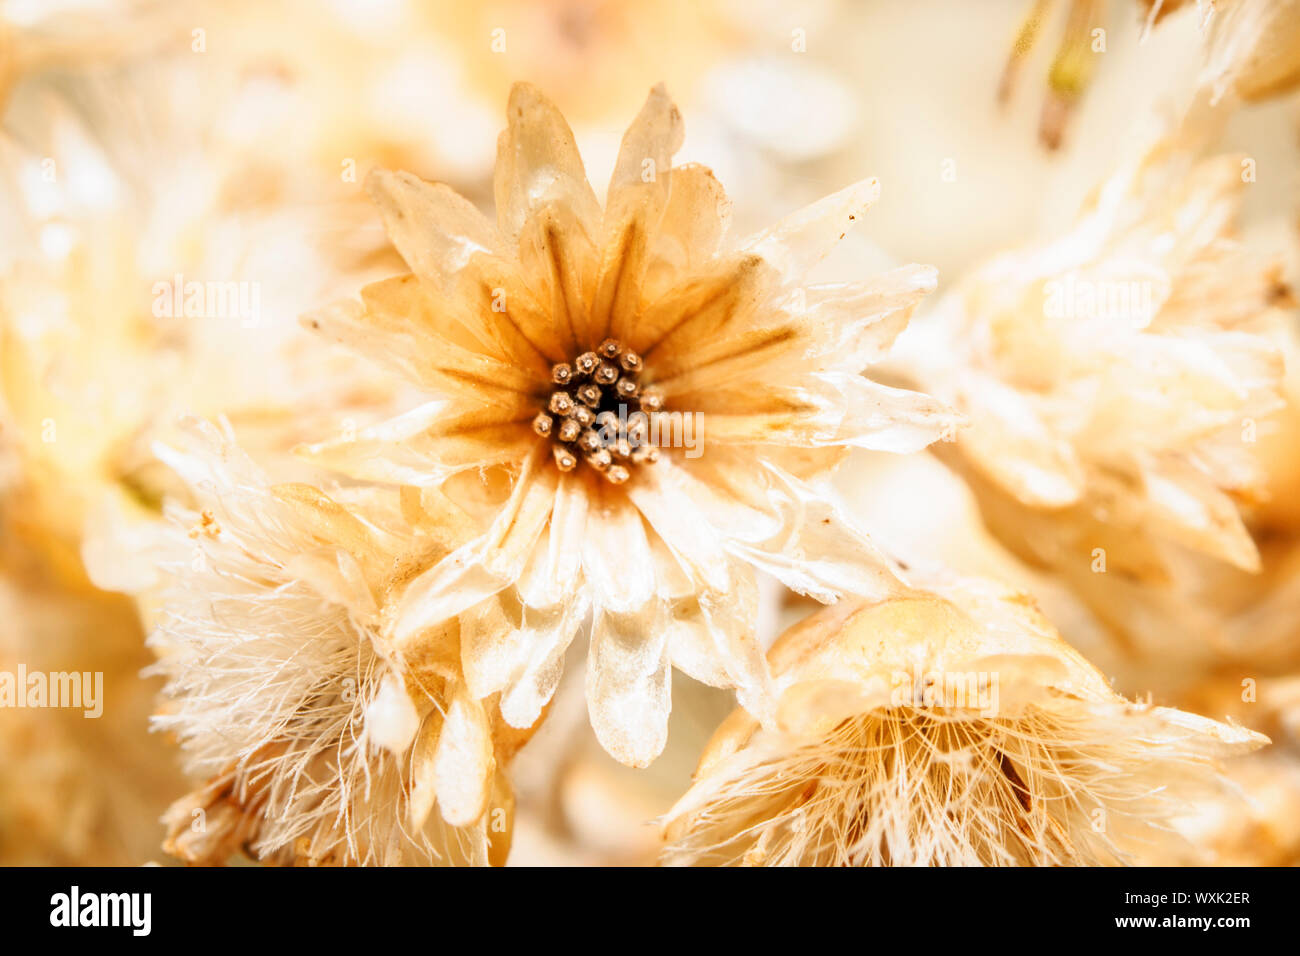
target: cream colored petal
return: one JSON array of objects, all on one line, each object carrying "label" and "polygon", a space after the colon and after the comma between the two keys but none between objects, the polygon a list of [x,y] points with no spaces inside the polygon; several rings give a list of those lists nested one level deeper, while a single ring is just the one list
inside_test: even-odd
[{"label": "cream colored petal", "polygon": [[514,670],[510,679],[502,689],[499,705],[503,719],[511,726],[519,728],[531,727],[539,719],[542,710],[551,700],[562,676],[565,654],[587,614],[589,604],[584,594],[580,592],[562,604],[543,609],[525,608],[520,636],[526,652],[521,666]]},{"label": "cream colored petal", "polygon": [[954,438],[964,419],[927,394],[884,386],[855,374],[827,372],[806,377],[804,388],[754,388],[748,391],[722,391],[696,397],[691,405],[698,409],[696,427],[706,444],[787,444],[811,447],[842,445],[896,453],[912,453],[944,437]]},{"label": "cream colored petal", "polygon": [[512,363],[459,344],[435,330],[431,317],[433,306],[413,275],[370,285],[362,292],[366,305],[347,301],[304,316],[304,325],[395,370],[427,391],[454,397],[509,406],[534,393],[538,379]]},{"label": "cream colored petal", "polygon": [[621,340],[629,338],[638,321],[642,297],[642,287],[651,257],[651,247],[669,201],[672,175],[671,157],[680,146],[684,135],[680,114],[661,83],[652,90],[642,110],[625,134],[608,190],[603,229],[603,252],[591,310],[593,342],[610,335]]},{"label": "cream colored petal", "polygon": [[438,803],[444,820],[452,826],[469,826],[478,820],[486,810],[491,792],[495,764],[489,718],[481,702],[471,697],[463,687],[458,687],[448,707],[438,740],[432,768]]},{"label": "cream colored petal", "polygon": [[663,459],[654,467],[675,472],[675,482],[711,516],[728,552],[769,573],[794,590],[826,603],[846,594],[880,597],[894,593],[900,585],[888,562],[861,531],[855,528],[838,506],[804,482],[746,453],[717,447],[685,469]]},{"label": "cream colored petal", "polygon": [[565,653],[586,616],[589,604],[582,572],[583,548],[588,518],[587,493],[583,476],[571,473],[562,475],[546,538],[519,582],[519,592],[523,602],[520,633],[521,653],[514,658],[508,680],[501,686],[500,709],[505,721],[516,728],[532,726],[556,690],[563,668]]},{"label": "cream colored petal", "polygon": [[554,361],[567,361],[591,346],[593,335],[590,311],[600,254],[582,221],[566,206],[553,203],[540,208],[529,220],[520,236],[519,253],[522,270],[530,276],[537,296],[548,305],[545,337],[563,354]]},{"label": "cream colored petal", "polygon": [[722,185],[708,168],[695,164],[686,164],[672,168],[668,203],[651,245],[651,258],[643,288],[646,302],[655,302],[684,276],[701,271],[717,252],[729,224],[731,208]]},{"label": "cream colored petal", "polygon": [[354,436],[298,447],[294,452],[314,464],[365,480],[436,488],[457,472],[522,461],[537,439],[528,424],[536,410],[532,403],[520,402],[515,409],[490,406],[468,407],[440,400],[418,407],[392,420],[357,430]]},{"label": "cream colored petal", "polygon": [[641,203],[646,192],[653,192],[658,197],[653,201],[660,211],[666,206],[671,184],[672,158],[684,141],[684,126],[680,113],[662,83],[652,88],[640,112],[624,135],[607,192],[606,208],[614,217],[609,223],[620,224],[625,213],[625,205]]},{"label": "cream colored petal", "polygon": [[535,87],[527,83],[516,83],[511,90],[508,106],[508,125],[499,138],[494,184],[499,229],[506,235],[517,236],[532,213],[543,206],[553,202],[569,207],[589,232],[594,232],[600,221],[599,204],[589,182],[571,130],[559,110]]},{"label": "cream colored petal", "polygon": [[652,467],[645,469],[627,489],[628,498],[640,512],[694,587],[704,587],[715,592],[725,592],[731,583],[727,574],[728,558],[718,531],[712,525],[706,499],[704,507],[697,499],[699,488],[686,473],[667,460],[661,460]]},{"label": "cream colored petal", "polygon": [[654,299],[648,297],[636,324],[624,337],[646,360],[647,375],[663,377],[693,365],[684,361],[702,343],[715,344],[719,338],[745,328],[752,322],[756,310],[776,284],[777,275],[761,257],[749,255],[728,259],[711,266],[707,272],[691,276]]},{"label": "cream colored petal", "polygon": [[[585,494],[580,477],[571,473],[561,476],[548,528],[542,534],[514,590],[504,592],[492,601],[500,605],[495,613],[462,616],[461,637],[462,660],[467,681],[476,698],[502,691],[501,711],[508,724],[518,727],[531,727],[554,691],[561,672],[564,652],[585,615],[586,603],[581,587],[581,558],[585,519]],[[511,626],[502,628],[503,617]]]},{"label": "cream colored petal", "polygon": [[[481,700],[501,690],[517,665],[516,661],[528,652],[520,624],[522,613],[514,588],[507,588],[462,613],[459,618],[461,667],[470,695]],[[539,550],[544,544],[544,535],[529,561],[535,561]]]},{"label": "cream colored petal", "polygon": [[519,577],[550,515],[557,485],[557,472],[551,460],[550,442],[539,441],[525,462],[509,499],[485,535],[461,547],[411,582],[397,604],[393,623],[394,637],[399,646],[417,636],[425,629],[455,616],[507,587]]},{"label": "cream colored petal", "polygon": [[795,290],[792,310],[804,309],[818,341],[812,355],[823,369],[857,372],[883,359],[896,338],[906,326],[914,309],[937,286],[937,270],[930,266],[907,265],[861,282],[811,286],[801,295]]},{"label": "cream colored petal", "polygon": [[666,743],[668,719],[671,707],[670,664],[668,649],[668,624],[663,603],[652,599],[647,606],[627,613],[597,609],[593,620],[586,684],[590,721],[600,743],[612,757],[631,767],[646,767],[661,753]]},{"label": "cream colored petal", "polygon": [[844,412],[831,435],[819,437],[816,444],[841,445],[904,454],[919,450],[944,437],[955,438],[965,421],[962,416],[927,394],[882,385],[856,374],[826,373],[814,377],[838,393]]},{"label": "cream colored petal", "polygon": [[391,672],[384,677],[374,696],[365,706],[365,728],[368,741],[378,747],[384,748],[396,755],[403,755],[412,744],[420,725],[420,719],[401,679]]},{"label": "cream colored petal", "polygon": [[649,536],[660,596],[667,599],[670,610],[669,654],[673,665],[701,683],[720,688],[738,688],[740,702],[754,713],[763,713],[770,704],[770,682],[763,650],[754,635],[754,624],[757,614],[757,591],[753,571],[742,562],[728,556],[719,557],[725,564],[726,591],[710,591],[705,583],[692,577],[657,533]]},{"label": "cream colored petal", "polygon": [[640,513],[620,488],[597,483],[592,486],[587,505],[586,532],[582,541],[582,570],[594,606],[614,612],[631,613],[643,608],[656,594],[654,566]]},{"label": "cream colored petal", "polygon": [[1187,462],[1171,457],[1143,456],[1140,473],[1144,484],[1151,520],[1163,535],[1190,548],[1220,558],[1246,571],[1260,571],[1260,555],[1235,503],[1219,489],[1211,478]]},{"label": "cream colored petal", "polygon": [[604,488],[589,504],[587,529],[583,543],[583,570],[594,611],[586,684],[590,720],[599,741],[613,757],[631,766],[646,766],[664,748],[671,698],[669,685],[668,622],[667,607],[656,586],[654,561],[640,513],[618,489]]},{"label": "cream colored petal", "polygon": [[408,805],[408,822],[412,829],[417,831],[423,828],[437,801],[434,760],[443,719],[440,711],[432,710],[426,716],[412,750],[410,793]]},{"label": "cream colored petal", "polygon": [[787,283],[796,282],[827,255],[834,246],[863,215],[879,196],[880,186],[878,180],[871,178],[847,187],[789,216],[745,242],[741,249],[759,254],[780,270]]},{"label": "cream colored petal", "polygon": [[482,252],[495,253],[501,248],[500,238],[490,222],[466,199],[444,184],[426,182],[409,173],[377,169],[367,176],[365,185],[368,193],[382,214],[389,237],[412,271],[440,288],[476,254]]},{"label": "cream colored petal", "polygon": [[958,392],[958,405],[966,412],[968,425],[957,438],[959,451],[978,466],[980,470],[1023,503],[1038,507],[1063,507],[1077,502],[1085,490],[1086,480],[1082,464],[1070,443],[1054,433],[1030,405],[1015,391],[990,378],[980,377],[962,385]]}]

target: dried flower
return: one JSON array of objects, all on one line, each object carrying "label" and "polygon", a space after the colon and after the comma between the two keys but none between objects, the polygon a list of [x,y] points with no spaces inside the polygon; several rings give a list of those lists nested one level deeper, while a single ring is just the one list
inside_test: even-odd
[{"label": "dried flower", "polygon": [[1102,675],[1059,638],[1027,598],[985,583],[966,580],[880,602],[843,602],[798,624],[779,639],[769,656],[781,695],[776,729],[762,728],[752,716],[739,709],[720,727],[701,761],[694,785],[668,816],[666,862],[768,865],[999,865],[1107,864],[1155,857],[1168,837],[1167,823],[1189,797],[1221,786],[1211,758],[1255,749],[1267,741],[1262,735],[1176,710],[1128,702],[1111,690]]},{"label": "dried flower", "polygon": [[847,593],[884,594],[895,582],[887,564],[810,481],[829,474],[852,446],[904,452],[923,447],[953,425],[956,417],[926,396],[874,384],[856,373],[883,354],[935,280],[933,269],[910,265],[858,284],[800,286],[806,273],[860,217],[879,191],[871,179],[836,194],[723,252],[728,207],[721,187],[705,167],[670,165],[683,136],[680,114],[659,86],[624,137],[603,212],[588,182],[570,129],[552,103],[523,83],[512,91],[496,169],[497,225],[448,188],[404,173],[374,172],[367,182],[393,241],[414,273],[367,286],[361,298],[311,317],[307,322],[404,374],[438,398],[396,420],[305,450],[314,461],[371,480],[438,488],[482,502],[485,487],[510,487],[489,529],[410,584],[393,620],[396,648],[470,608],[509,620],[509,628],[462,628],[462,661],[473,697],[500,692],[502,713],[512,726],[531,726],[554,690],[564,652],[590,606],[593,617],[587,692],[593,726],[608,752],[631,765],[645,765],[663,749],[668,712],[670,663],[714,686],[737,687],[745,704],[763,713],[767,674],[752,634],[754,567],[825,601]]},{"label": "dried flower", "polygon": [[1176,546],[1254,571],[1260,558],[1236,506],[1258,493],[1262,477],[1250,449],[1265,418],[1281,406],[1283,311],[1290,300],[1277,263],[1237,247],[1231,234],[1243,187],[1242,165],[1230,156],[1185,165],[1175,149],[1164,143],[1106,182],[1074,228],[1049,244],[1002,255],[970,276],[939,305],[927,351],[916,350],[917,379],[970,417],[949,458],[969,482],[994,533],[1025,558],[1053,568],[1073,568],[1080,573],[1119,572],[1147,582],[1168,576],[1169,548]]},{"label": "dried flower", "polygon": [[157,453],[188,482],[201,511],[174,511],[180,526],[176,582],[163,597],[164,611],[150,643],[158,649],[173,705],[156,723],[176,735],[186,753],[188,768],[204,785],[171,807],[167,849],[191,862],[221,862],[241,846],[268,863],[500,863],[508,849],[512,800],[502,766],[527,735],[494,722],[485,704],[469,695],[459,671],[456,620],[396,653],[381,636],[383,610],[414,573],[450,549],[457,521],[452,505],[431,521],[432,496],[406,501],[401,519],[371,494],[352,511],[306,484],[269,486],[250,461],[209,426],[194,426],[172,446]]},{"label": "dried flower", "polygon": [[1206,58],[1200,81],[1209,88],[1215,100],[1230,92],[1244,101],[1252,102],[1294,91],[1300,84],[1300,3],[1295,0],[1215,0],[1211,15],[1207,17]]}]

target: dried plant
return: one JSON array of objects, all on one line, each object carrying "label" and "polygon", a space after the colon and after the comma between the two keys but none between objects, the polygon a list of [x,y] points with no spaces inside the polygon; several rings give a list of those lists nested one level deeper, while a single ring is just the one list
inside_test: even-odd
[{"label": "dried plant", "polygon": [[704,753],[695,784],[668,816],[666,862],[765,865],[1095,865],[1161,857],[1173,818],[1192,796],[1221,787],[1212,758],[1259,748],[1267,737],[1175,710],[1128,702],[1112,691],[1104,678],[1056,635],[1027,598],[974,582],[947,582],[938,592],[920,591],[879,603],[843,602],[791,628],[769,653],[781,695],[776,727],[764,727],[740,710],[724,723]]},{"label": "dried plant", "polygon": [[798,284],[875,199],[879,186],[871,180],[847,188],[745,241],[724,245],[727,206],[721,186],[705,167],[670,165],[683,136],[680,114],[659,86],[624,137],[603,212],[588,182],[569,127],[554,106],[529,85],[518,85],[511,96],[494,179],[499,221],[494,225],[449,188],[402,173],[375,172],[368,183],[392,239],[414,273],[367,286],[361,298],[313,316],[309,323],[407,376],[436,398],[397,419],[306,450],[312,460],[364,479],[442,488],[482,500],[480,473],[497,468],[511,488],[488,530],[412,582],[395,614],[394,639],[399,649],[449,617],[471,611],[509,625],[468,628],[461,642],[466,677],[476,698],[500,692],[503,716],[514,726],[531,726],[554,690],[562,657],[589,607],[593,616],[587,688],[593,728],[611,755],[642,767],[664,747],[670,700],[670,664],[714,686],[735,687],[746,706],[766,712],[766,676],[752,632],[755,568],[825,602],[846,593],[884,593],[893,585],[888,563],[809,480],[830,473],[852,446],[902,452],[920,449],[954,425],[955,417],[927,396],[875,384],[856,373],[883,354],[934,281],[933,270],[912,265],[860,283],[805,287]]}]

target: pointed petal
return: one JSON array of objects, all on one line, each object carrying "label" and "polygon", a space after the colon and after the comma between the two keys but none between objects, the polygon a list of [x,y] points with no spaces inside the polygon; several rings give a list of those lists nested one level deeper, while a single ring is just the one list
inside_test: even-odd
[{"label": "pointed petal", "polygon": [[[648,301],[633,329],[624,338],[647,360],[647,370],[663,376],[678,368],[689,367],[673,356],[674,351],[688,356],[698,343],[713,342],[750,324],[757,308],[776,283],[774,271],[760,256],[742,255],[715,264],[705,273],[693,275],[655,299]],[[665,357],[656,363],[656,354],[661,354]]]},{"label": "pointed petal", "polygon": [[595,341],[608,334],[620,339],[628,338],[638,320],[644,279],[650,260],[650,247],[669,201],[672,174],[671,157],[680,146],[684,135],[680,113],[661,84],[652,89],[643,108],[625,134],[608,190],[604,222],[604,250],[590,314]]},{"label": "pointed petal", "polygon": [[645,300],[655,302],[684,276],[701,271],[717,252],[729,224],[731,208],[722,185],[708,168],[697,164],[686,164],[672,168],[668,203],[652,242],[651,257],[643,289]]},{"label": "pointed petal", "polygon": [[500,238],[490,222],[466,199],[444,184],[427,182],[409,173],[377,169],[367,176],[365,186],[372,200],[381,212],[389,237],[413,272],[440,288],[479,252],[496,252],[501,246]]},{"label": "pointed petal", "polygon": [[490,406],[468,407],[441,399],[418,407],[394,419],[358,430],[355,435],[299,447],[294,452],[314,464],[365,480],[437,488],[451,476],[462,471],[522,461],[537,439],[528,424],[534,411],[529,404],[521,403],[516,411]]},{"label": "pointed petal", "polygon": [[539,441],[525,462],[509,499],[485,535],[459,548],[410,583],[397,604],[393,624],[394,638],[399,647],[425,629],[453,617],[507,587],[519,577],[551,512],[557,484],[557,472],[550,460],[549,442]]},{"label": "pointed petal", "polygon": [[515,364],[490,355],[446,333],[454,331],[444,323],[440,326],[434,302],[416,277],[409,275],[371,284],[362,290],[362,303],[346,301],[304,316],[303,324],[395,370],[414,383],[431,392],[506,405],[518,403],[522,396],[530,396],[536,387],[536,378]]},{"label": "pointed petal", "polygon": [[880,184],[873,178],[859,182],[822,199],[791,215],[746,241],[741,248],[762,256],[779,269],[788,283],[795,283],[827,255],[834,246],[863,215],[879,196]]},{"label": "pointed petal", "polygon": [[589,182],[571,130],[556,106],[529,83],[516,83],[511,90],[508,106],[508,127],[499,137],[494,189],[500,231],[509,236],[517,236],[531,215],[540,207],[553,202],[568,207],[589,232],[594,232],[600,220],[599,204]]}]

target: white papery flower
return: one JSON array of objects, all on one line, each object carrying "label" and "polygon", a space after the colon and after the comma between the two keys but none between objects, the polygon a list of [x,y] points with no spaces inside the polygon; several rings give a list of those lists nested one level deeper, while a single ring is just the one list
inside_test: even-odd
[{"label": "white papery flower", "polygon": [[1281,407],[1283,309],[1291,302],[1277,262],[1239,248],[1232,235],[1244,185],[1242,164],[1236,156],[1186,162],[1170,144],[1163,144],[1104,183],[1071,230],[1053,240],[1000,255],[964,279],[938,306],[925,336],[910,344],[906,365],[917,380],[970,418],[949,456],[975,491],[991,530],[1023,556],[1050,566],[1116,571],[1147,581],[1167,577],[1170,548],[1176,546],[1254,571],[1259,555],[1237,507],[1258,492],[1262,477],[1251,448],[1267,417]]},{"label": "white papery flower", "polygon": [[167,850],[192,862],[221,862],[240,847],[267,863],[502,863],[508,849],[513,801],[502,767],[528,734],[503,727],[467,689],[459,671],[457,626],[454,620],[397,653],[381,638],[383,610],[413,575],[445,553],[463,529],[452,506],[433,516],[430,497],[403,502],[401,516],[380,497],[367,494],[351,510],[307,484],[269,485],[249,460],[211,426],[194,426],[157,453],[186,480],[201,510],[172,509],[178,525],[173,585],[162,594],[162,611],[150,644],[158,651],[171,705],[155,723],[180,741],[189,771],[204,783],[170,810]]},{"label": "white papery flower", "polygon": [[953,425],[954,416],[927,396],[875,384],[857,374],[883,354],[935,279],[934,269],[910,265],[861,283],[804,286],[804,277],[877,197],[874,179],[854,185],[738,244],[726,241],[727,203],[721,186],[703,166],[671,166],[683,136],[681,117],[662,87],[655,88],[624,138],[603,210],[589,185],[569,127],[554,106],[531,86],[515,86],[497,156],[495,225],[447,186],[379,170],[367,182],[395,245],[414,273],[365,287],[362,299],[313,316],[308,323],[396,369],[436,397],[397,420],[307,450],[313,460],[365,479],[427,487],[477,488],[484,472],[502,492],[491,528],[412,583],[397,612],[393,637],[399,648],[448,618],[468,611],[504,613],[512,626],[462,630],[464,672],[475,697],[501,692],[502,713],[513,726],[531,726],[555,689],[563,655],[589,608],[593,618],[587,690],[592,723],[606,750],[627,764],[644,766],[663,749],[666,734],[671,664],[714,686],[737,687],[748,706],[765,711],[766,670],[752,632],[755,567],[820,600],[887,592],[895,581],[886,561],[810,481],[830,473],[852,446],[904,452],[920,449]]}]

